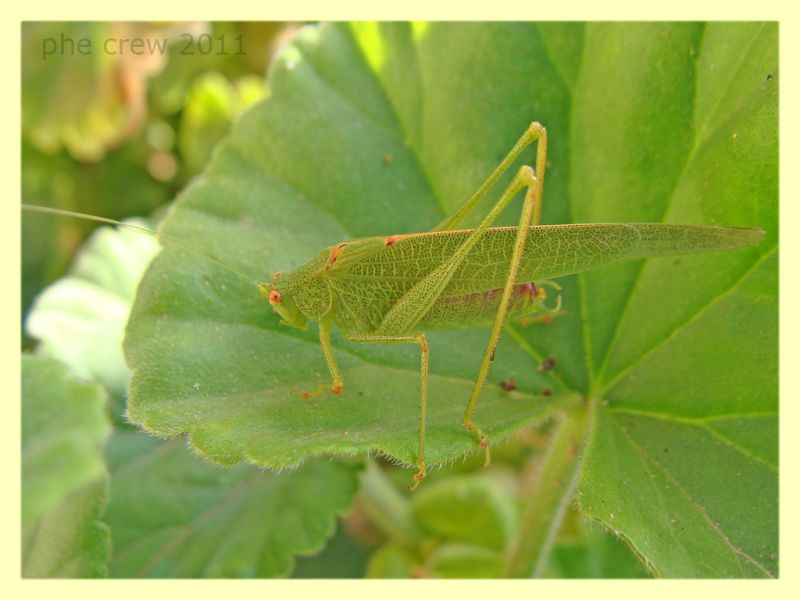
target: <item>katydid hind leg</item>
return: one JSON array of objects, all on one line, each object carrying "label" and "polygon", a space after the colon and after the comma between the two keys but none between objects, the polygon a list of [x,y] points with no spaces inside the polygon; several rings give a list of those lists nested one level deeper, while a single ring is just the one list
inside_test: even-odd
[{"label": "katydid hind leg", "polygon": [[478,436],[480,445],[486,452],[486,464],[490,462],[489,439],[473,420],[473,414],[488,371],[511,300],[514,286],[528,232],[528,227],[540,212],[541,183],[530,166],[522,166],[498,201],[481,223],[447,260],[435,268],[394,304],[390,311],[386,314],[376,334],[387,336],[400,336],[413,329],[441,295],[459,266],[489,227],[521,189],[527,190],[507,277],[498,311],[481,368],[465,412],[464,426]]},{"label": "katydid hind leg", "polygon": [[520,169],[519,177],[523,179],[526,190],[525,198],[509,266],[509,271],[503,289],[500,303],[493,324],[482,362],[471,393],[464,415],[464,427],[478,437],[480,447],[485,449],[485,466],[490,465],[490,448],[488,436],[475,422],[473,418],[479,397],[485,383],[491,363],[494,359],[497,345],[512,300],[512,296],[528,233],[528,227],[539,212],[538,206],[541,198],[541,182],[530,167]]},{"label": "katydid hind leg", "polygon": [[526,222],[525,231],[518,234],[522,235],[523,245],[528,233],[528,226],[539,211],[536,207],[540,203],[541,186],[532,187],[532,183],[537,179],[532,167],[524,165],[519,170],[502,194],[496,203],[482,221],[450,256],[420,279],[416,284],[394,303],[390,310],[385,314],[375,333],[385,335],[402,335],[414,329],[444,292],[453,276],[475,246],[485,236],[486,232],[520,190],[530,188],[531,192],[526,197],[530,196],[529,205],[534,209]]},{"label": "katydid hind leg", "polygon": [[[546,163],[546,151],[547,141],[546,130],[539,122],[532,122],[507,155],[489,176],[461,206],[434,229],[436,231],[454,230],[460,226],[469,213],[473,211],[480,201],[514,162],[531,143],[538,141],[535,172],[539,180],[543,182]],[[539,224],[540,220],[540,206],[539,206],[532,221],[534,225]]]},{"label": "katydid hind leg", "polygon": [[[485,449],[485,467],[490,463],[490,447],[488,437],[474,421],[473,417],[480,394],[485,384],[486,379],[512,299],[512,294],[521,262],[529,227],[540,223],[544,174],[546,166],[547,140],[546,129],[534,121],[515,146],[492,177],[496,178],[530,143],[537,140],[536,167],[535,171],[529,167],[522,167],[504,194],[490,213],[490,216],[502,210],[514,194],[522,187],[527,188],[509,266],[509,270],[482,362],[465,411],[464,426],[478,437],[480,447]],[[462,208],[469,211],[476,202],[470,199]]]},{"label": "katydid hind leg", "polygon": [[376,334],[347,335],[348,340],[361,343],[390,344],[419,344],[421,351],[420,380],[420,394],[418,427],[419,441],[416,462],[418,470],[414,477],[409,489],[414,491],[426,476],[425,457],[424,458],[426,427],[426,414],[428,391],[429,369],[429,353],[427,341],[424,334],[412,334],[395,336]]},{"label": "katydid hind leg", "polygon": [[[450,229],[459,224],[500,176],[528,145],[537,140],[536,172],[528,165],[521,167],[498,200],[479,225],[449,259],[435,268],[394,304],[385,317],[375,333],[389,335],[401,335],[411,331],[439,298],[459,266],[519,190],[530,186],[532,179],[538,179],[539,184],[535,189],[532,197],[533,213],[525,225],[538,224],[541,213],[541,188],[546,161],[547,137],[545,128],[535,121],[529,127],[500,165],[468,201],[452,216],[440,225],[438,229]],[[523,239],[528,235],[526,229]]]},{"label": "katydid hind leg", "polygon": [[478,436],[480,445],[486,452],[486,464],[490,459],[488,438],[474,422],[472,416],[487,374],[511,300],[515,281],[528,232],[528,226],[534,217],[541,193],[540,183],[531,166],[523,166],[501,196],[497,203],[483,221],[443,264],[439,265],[396,302],[371,338],[398,339],[404,341],[406,333],[414,327],[440,296],[460,264],[494,221],[521,189],[527,190],[510,264],[509,271],[483,362],[465,412],[464,426]]}]

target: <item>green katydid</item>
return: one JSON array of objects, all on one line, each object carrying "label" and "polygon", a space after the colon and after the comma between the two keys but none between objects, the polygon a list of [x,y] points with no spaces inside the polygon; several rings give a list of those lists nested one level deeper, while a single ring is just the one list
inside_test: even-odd
[{"label": "green katydid", "polygon": [[[428,347],[424,331],[432,329],[450,329],[491,322],[492,327],[478,374],[467,402],[463,422],[485,452],[485,465],[490,461],[489,438],[472,418],[504,324],[508,318],[534,319],[558,311],[561,294],[552,307],[545,307],[546,287],[560,289],[549,279],[628,259],[732,249],[757,244],[765,234],[762,230],[703,226],[656,224],[583,224],[540,226],[541,202],[546,163],[547,137],[545,128],[534,121],[503,160],[466,202],[433,231],[356,239],[321,250],[311,261],[289,273],[274,272],[270,282],[257,283],[257,288],[287,325],[306,329],[309,319],[319,322],[319,340],[331,377],[330,384],[321,384],[304,396],[315,396],[328,390],[339,395],[345,385],[330,342],[334,324],[351,342],[419,345],[421,350],[417,469],[410,489],[416,488],[426,475],[425,434],[428,381]],[[522,166],[477,228],[457,229],[468,215],[527,147],[537,141],[535,166]],[[518,226],[490,227],[513,198],[524,189],[525,195]],[[161,238],[195,254],[202,254],[170,238]]]}]

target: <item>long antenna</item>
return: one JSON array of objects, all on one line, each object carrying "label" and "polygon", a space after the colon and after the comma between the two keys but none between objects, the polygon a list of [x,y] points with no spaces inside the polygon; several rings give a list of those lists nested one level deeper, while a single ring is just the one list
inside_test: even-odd
[{"label": "long antenna", "polygon": [[221,261],[200,251],[185,245],[183,242],[165,234],[143,226],[127,223],[112,219],[79,212],[60,209],[31,204],[21,203],[22,210],[82,219],[113,225],[147,234],[176,247],[188,253],[211,262],[237,275],[252,285],[257,285],[257,282],[246,275]]}]

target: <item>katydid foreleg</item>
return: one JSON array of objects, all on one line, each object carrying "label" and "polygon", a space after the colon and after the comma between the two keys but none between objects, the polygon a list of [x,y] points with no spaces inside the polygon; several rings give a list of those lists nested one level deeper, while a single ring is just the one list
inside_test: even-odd
[{"label": "katydid foreleg", "polygon": [[[332,327],[332,319],[323,319],[319,325],[320,344],[331,376],[332,382],[329,389],[335,394],[339,394],[342,390],[343,386],[343,379],[334,355],[330,338]],[[316,397],[328,388],[328,384],[321,384],[312,392],[305,392],[302,396],[306,399]]]}]

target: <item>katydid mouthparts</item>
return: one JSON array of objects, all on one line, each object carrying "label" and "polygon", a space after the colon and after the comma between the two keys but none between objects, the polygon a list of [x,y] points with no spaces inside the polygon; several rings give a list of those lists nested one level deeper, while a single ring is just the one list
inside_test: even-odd
[{"label": "katydid mouthparts", "polygon": [[[426,475],[425,440],[429,352],[425,331],[492,324],[482,361],[465,408],[463,424],[486,454],[484,464],[490,464],[490,439],[473,418],[503,326],[508,319],[534,320],[559,313],[561,288],[552,279],[629,259],[731,250],[758,244],[765,234],[761,229],[651,223],[609,223],[540,225],[548,137],[545,128],[535,121],[530,125],[505,158],[464,204],[432,231],[355,239],[325,248],[305,264],[291,272],[275,272],[269,282],[253,282],[244,274],[183,242],[143,228],[95,216],[24,204],[22,209],[83,218],[118,225],[151,234],[163,242],[208,259],[253,283],[286,325],[306,329],[309,319],[319,323],[319,341],[332,380],[302,395],[307,399],[325,392],[342,393],[345,383],[331,344],[331,332],[335,325],[350,342],[381,344],[414,344],[420,347],[420,379],[417,466],[410,488],[415,489]],[[537,141],[536,164],[521,166],[498,200],[476,228],[460,228],[462,222],[527,147]],[[496,219],[518,193],[524,190],[524,200],[518,226],[492,227]],[[548,288],[556,291],[556,301],[545,304]]]}]

